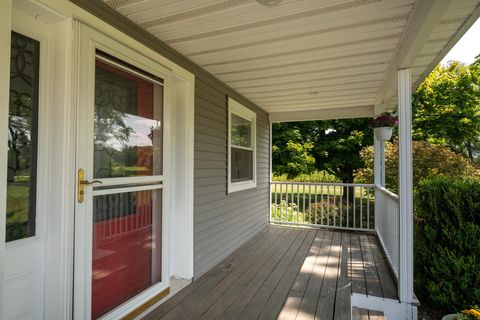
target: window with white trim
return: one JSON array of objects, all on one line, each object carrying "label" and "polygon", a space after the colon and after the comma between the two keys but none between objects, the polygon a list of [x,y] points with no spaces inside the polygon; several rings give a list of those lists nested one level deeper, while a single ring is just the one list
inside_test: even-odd
[{"label": "window with white trim", "polygon": [[256,187],[256,113],[247,108],[229,97],[228,102],[229,109],[228,118],[228,191],[229,193]]}]

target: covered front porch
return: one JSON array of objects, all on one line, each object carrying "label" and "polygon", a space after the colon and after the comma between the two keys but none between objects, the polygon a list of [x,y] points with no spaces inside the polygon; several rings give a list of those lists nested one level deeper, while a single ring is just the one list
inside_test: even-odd
[{"label": "covered front porch", "polygon": [[384,319],[383,313],[365,309],[355,308],[351,311],[351,294],[357,294],[391,300],[398,300],[397,290],[394,278],[391,273],[377,237],[371,232],[348,231],[331,229],[299,228],[272,225],[266,228],[219,264],[149,314],[145,319],[333,319]]},{"label": "covered front porch", "polygon": [[[0,211],[7,213],[9,185],[30,183],[28,196],[15,202],[27,207],[21,218],[35,226],[19,240],[6,241],[6,231],[12,224],[4,213],[0,215],[0,319],[8,319],[292,319],[361,319],[416,320],[417,303],[413,290],[413,214],[411,93],[480,15],[480,0],[326,0],[267,1],[255,0],[149,1],[135,0],[1,0],[0,5],[0,66],[5,72],[0,73],[0,176],[11,178],[0,183]],[[399,118],[399,196],[385,189],[384,144],[375,139],[375,178],[372,185],[272,183],[272,122],[372,117],[386,111],[397,111]],[[29,139],[24,158],[29,170],[9,166],[13,140],[10,109],[17,110],[11,101],[32,101],[26,115],[17,111],[18,132]],[[14,99],[15,79],[24,72],[25,56],[17,54],[27,39],[35,48],[32,75],[22,76],[30,89],[27,99]],[[116,123],[124,121],[121,131],[133,134],[115,144],[117,133],[106,131],[102,139],[96,138],[102,123]],[[112,247],[94,246],[100,225],[108,225],[111,231],[103,234]],[[118,241],[119,237],[143,227],[142,241]],[[96,313],[94,304],[119,293],[108,306]],[[95,258],[107,260],[106,269],[94,267]],[[243,174],[232,177],[232,160]],[[119,279],[127,278],[141,284],[136,288]],[[234,121],[248,133],[232,131]],[[143,263],[133,253],[145,250]],[[142,273],[146,278],[138,282],[131,276]],[[94,295],[93,286],[97,281],[103,285]],[[105,109],[101,92],[109,92]],[[142,91],[144,81],[148,82],[148,92]],[[123,292],[113,285],[121,283]]]}]

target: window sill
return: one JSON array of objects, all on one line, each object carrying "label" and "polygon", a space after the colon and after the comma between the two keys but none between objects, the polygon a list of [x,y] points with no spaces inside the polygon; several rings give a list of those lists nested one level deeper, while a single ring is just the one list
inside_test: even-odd
[{"label": "window sill", "polygon": [[257,184],[256,185],[256,181],[252,180],[248,181],[246,181],[233,183],[229,183],[228,188],[228,194],[229,194],[240,191],[245,190],[256,188]]}]

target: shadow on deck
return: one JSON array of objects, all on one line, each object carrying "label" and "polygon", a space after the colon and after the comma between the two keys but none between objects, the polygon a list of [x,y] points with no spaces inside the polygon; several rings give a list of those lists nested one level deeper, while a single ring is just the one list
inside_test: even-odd
[{"label": "shadow on deck", "polygon": [[[185,288],[149,314],[145,319],[250,319],[331,319],[348,320],[351,313],[350,298],[351,292],[388,298],[397,299],[397,291],[378,241],[375,235],[355,232],[269,226],[214,268]],[[377,314],[364,311],[358,319],[377,319]]]}]

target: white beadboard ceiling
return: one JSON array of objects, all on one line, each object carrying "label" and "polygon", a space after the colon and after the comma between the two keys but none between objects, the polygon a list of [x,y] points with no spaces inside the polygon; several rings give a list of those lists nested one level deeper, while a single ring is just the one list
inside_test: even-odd
[{"label": "white beadboard ceiling", "polygon": [[[379,111],[385,107],[391,108],[394,101],[396,87],[391,79],[392,69],[397,69],[399,51],[415,41],[416,33],[424,38],[413,59],[412,80],[417,86],[480,14],[480,0],[285,0],[275,7],[266,7],[253,0],[103,0],[110,6],[205,69],[268,112],[283,120],[299,120],[309,118],[347,117],[373,114],[375,105]],[[445,3],[443,9],[436,10],[438,17],[422,16],[420,2],[430,2]],[[433,21],[433,27],[421,21],[424,17]],[[429,29],[428,34],[422,34],[423,29]]]}]

